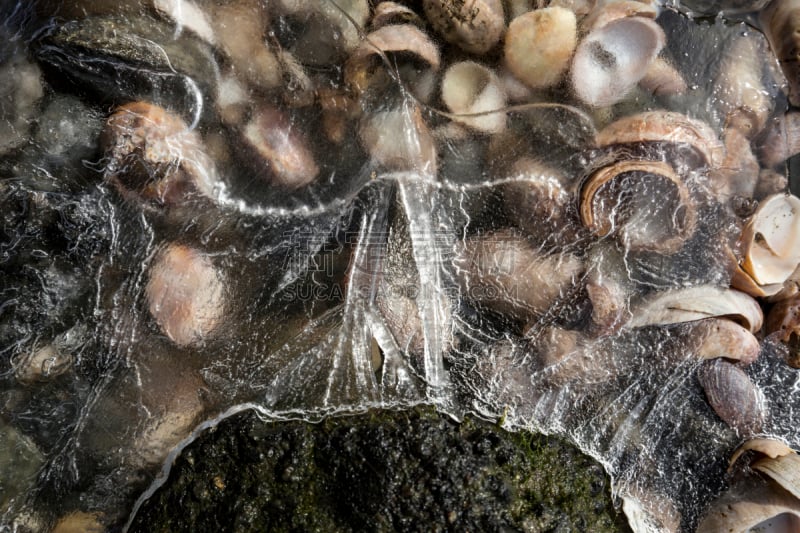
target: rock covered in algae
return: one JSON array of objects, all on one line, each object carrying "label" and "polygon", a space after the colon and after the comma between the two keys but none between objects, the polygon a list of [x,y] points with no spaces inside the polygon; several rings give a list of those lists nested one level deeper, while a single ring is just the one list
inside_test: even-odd
[{"label": "rock covered in algae", "polygon": [[424,409],[407,412],[379,411],[352,417],[331,418],[319,424],[300,422],[263,422],[251,411],[229,418],[187,447],[176,462],[166,483],[141,507],[132,524],[130,532],[233,531],[575,531],[612,532],[630,530],[610,500],[608,480],[600,466],[562,440],[523,433],[509,433],[492,424],[469,418],[460,424]]}]

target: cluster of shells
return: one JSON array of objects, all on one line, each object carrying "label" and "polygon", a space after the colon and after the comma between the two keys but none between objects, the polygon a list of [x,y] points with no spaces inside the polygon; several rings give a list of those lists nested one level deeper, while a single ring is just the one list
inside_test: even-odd
[{"label": "cluster of shells", "polygon": [[[784,162],[800,151],[800,82],[796,59],[798,3],[790,0],[730,7],[759,28],[725,41],[705,97],[709,103],[698,113],[696,87],[670,53],[659,4],[643,1],[552,0],[546,7],[524,0],[425,1],[409,2],[254,0],[220,3],[198,0],[151,0],[120,5],[115,2],[39,2],[37,9],[60,20],[38,36],[37,60],[42,69],[70,87],[90,87],[113,104],[100,136],[105,180],[125,203],[168,226],[195,212],[200,224],[214,224],[204,212],[255,204],[308,202],[332,191],[329,178],[350,172],[365,177],[416,175],[418,180],[464,188],[492,185],[500,192],[503,220],[456,241],[451,269],[464,298],[478,309],[500,317],[533,347],[554,384],[597,379],[602,340],[626,331],[683,326],[685,356],[701,359],[697,376],[713,411],[745,441],[733,460],[732,489],[710,508],[697,531],[745,531],[769,523],[772,531],[797,531],[800,525],[800,458],[779,441],[759,438],[767,415],[762,395],[745,372],[766,342],[783,343],[787,364],[800,369],[800,200],[789,193]],[[166,241],[154,256],[145,284],[146,308],[160,332],[176,345],[191,349],[227,332],[228,274],[201,245]],[[388,297],[393,279],[382,276],[376,299],[398,348],[410,357],[422,357],[424,329],[414,297]],[[151,428],[142,445],[145,464],[158,463],[192,428],[203,408],[190,382],[184,388],[189,414]],[[49,379],[70,366],[56,341],[29,353],[14,365],[20,383]],[[647,264],[649,276],[675,283],[637,283],[630,271]],[[675,276],[675,272],[701,260],[706,253],[711,271]],[[563,319],[549,312],[566,302],[588,315]],[[663,530],[677,530],[680,519],[647,517]],[[243,194],[257,181],[254,202]],[[72,527],[70,514],[55,531]],[[739,456],[757,457],[743,468]]]}]

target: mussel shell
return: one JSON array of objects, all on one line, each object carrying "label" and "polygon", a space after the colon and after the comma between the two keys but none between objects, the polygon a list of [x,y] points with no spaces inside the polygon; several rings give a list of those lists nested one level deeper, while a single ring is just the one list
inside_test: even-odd
[{"label": "mussel shell", "polygon": [[698,378],[710,405],[717,415],[740,435],[748,436],[760,432],[765,422],[765,413],[762,395],[743,370],[731,363],[722,359],[715,359],[704,364],[698,372]]},{"label": "mussel shell", "polygon": [[146,17],[95,17],[66,23],[53,29],[40,39],[36,53],[37,59],[45,66],[64,76],[78,92],[87,92],[105,102],[120,103],[133,100],[149,100],[178,112],[194,123],[215,91],[218,70],[210,48],[206,44],[186,34],[176,38],[173,28],[166,23]]}]

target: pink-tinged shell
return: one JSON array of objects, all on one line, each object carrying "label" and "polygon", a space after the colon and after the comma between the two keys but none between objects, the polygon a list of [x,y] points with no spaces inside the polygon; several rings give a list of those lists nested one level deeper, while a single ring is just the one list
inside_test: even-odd
[{"label": "pink-tinged shell", "polygon": [[738,361],[741,365],[749,365],[759,356],[760,346],[758,339],[746,328],[731,320],[716,318],[709,318],[692,324],[689,333],[690,338],[698,342],[697,348],[693,350],[696,356],[703,359],[725,358]]},{"label": "pink-tinged shell", "polygon": [[171,244],[159,253],[149,272],[145,293],[149,312],[166,335],[179,346],[188,346],[200,343],[209,338],[224,318],[225,306],[225,291],[221,275],[208,256],[197,250],[183,245]]},{"label": "pink-tinged shell", "polygon": [[272,182],[288,188],[297,188],[310,184],[318,175],[320,170],[316,163],[308,142],[298,126],[280,109],[264,105],[244,128],[244,138],[247,142],[261,158]]},{"label": "pink-tinged shell", "polygon": [[740,435],[745,436],[751,436],[761,431],[765,420],[765,408],[762,394],[741,368],[723,359],[714,359],[703,364],[698,373],[698,378],[704,390],[709,404],[718,416]]},{"label": "pink-tinged shell", "polygon": [[202,141],[196,131],[190,129],[180,117],[166,109],[148,102],[132,102],[117,108],[107,121],[100,139],[100,145],[104,149],[107,159],[106,176],[125,194],[131,192],[143,199],[169,205],[181,202],[190,194],[199,193],[209,198],[214,198],[214,190],[218,180],[213,162],[206,154]]},{"label": "pink-tinged shell", "polygon": [[514,76],[531,88],[546,88],[554,85],[560,81],[567,69],[577,44],[577,23],[574,13],[558,6],[531,11],[512,20],[506,33],[504,46],[505,64]]},{"label": "pink-tinged shell", "polygon": [[666,38],[660,26],[651,19],[642,17],[630,17],[615,20],[593,31],[581,41],[576,50],[572,63],[571,84],[576,96],[583,102],[592,107],[603,107],[612,105],[624,99],[627,95],[646,74],[650,66],[665,44]]},{"label": "pink-tinged shell", "polygon": [[596,141],[598,147],[610,146],[616,144],[623,144],[645,142],[649,141],[691,145],[704,157],[709,166],[716,167],[722,163],[725,155],[725,150],[723,144],[710,126],[703,122],[689,117],[680,113],[661,110],[638,113],[624,117],[608,125],[597,134]]},{"label": "pink-tinged shell", "polygon": [[568,254],[544,255],[524,238],[510,231],[498,231],[468,238],[458,249],[453,263],[464,297],[477,302],[497,311],[522,318],[528,318],[541,315],[560,297],[564,296],[569,288],[574,285],[583,269],[581,259]]},{"label": "pink-tinged shell", "polygon": [[431,26],[448,41],[473,54],[484,54],[494,47],[499,41],[505,30],[505,16],[502,0],[472,0],[468,2],[454,2],[450,0],[423,0],[423,10]]}]

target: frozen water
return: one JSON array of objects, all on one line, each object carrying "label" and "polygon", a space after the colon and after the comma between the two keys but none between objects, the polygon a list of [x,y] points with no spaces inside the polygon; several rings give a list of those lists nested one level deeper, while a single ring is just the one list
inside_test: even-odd
[{"label": "frozen water", "polygon": [[[679,67],[692,90],[660,97],[636,91],[607,113],[576,108],[571,100],[509,107],[507,131],[494,136],[472,133],[440,111],[436,95],[422,102],[414,76],[429,82],[423,61],[396,55],[370,65],[370,86],[355,103],[336,86],[328,103],[293,107],[256,71],[239,72],[234,44],[216,55],[207,34],[195,35],[190,22],[159,18],[143,30],[141,9],[124,4],[116,28],[169,41],[157,58],[103,35],[94,51],[63,37],[50,1],[31,9],[20,2],[2,9],[0,68],[14,105],[0,104],[0,374],[0,442],[24,456],[0,481],[17,494],[0,493],[0,529],[36,530],[75,510],[100,514],[103,524],[124,525],[136,500],[192,436],[242,408],[255,408],[270,417],[314,420],[339,413],[431,403],[456,418],[472,412],[508,427],[564,435],[604,465],[639,528],[694,530],[701,514],[726,485],[727,458],[743,439],[710,408],[696,375],[700,362],[687,324],[634,328],[624,325],[641,299],[657,291],[705,285],[727,288],[731,280],[728,251],[736,246],[742,223],[729,198],[719,196],[699,151],[660,143],[626,150],[625,155],[674,165],[698,214],[688,237],[676,250],[637,245],[625,235],[684,224],[680,202],[659,201],[674,185],[640,180],[607,204],[612,227],[606,235],[591,234],[581,223],[576,202],[588,170],[606,155],[592,145],[597,129],[611,118],[664,107],[721,128],[726,124],[715,87],[717,57],[739,38],[764,39],[742,24],[695,21],[668,9],[657,20],[667,33],[666,57]],[[796,409],[797,370],[785,365],[785,345],[764,339],[760,359],[745,371],[765,398],[766,421],[760,432],[800,448],[800,409]],[[148,100],[175,110],[175,115],[146,115],[162,130],[181,120],[192,127],[148,152],[116,156],[100,132],[111,109],[128,100]],[[271,39],[295,50],[305,20],[311,28],[333,23],[328,8],[310,15],[286,1]],[[166,250],[179,249],[182,260],[167,293],[178,302],[174,310],[158,314],[150,282]],[[394,113],[392,141],[374,147],[350,114]],[[243,110],[215,108],[212,86],[228,75],[245,85]],[[776,117],[786,110],[777,65],[765,64],[759,72]],[[323,57],[300,58],[318,85],[341,83],[343,74]],[[272,117],[271,137],[244,139],[243,124]],[[274,174],[317,168],[312,184],[295,186]],[[180,89],[199,72],[211,73],[191,86],[210,93],[198,98]],[[117,75],[114,93],[85,87]],[[90,15],[101,18],[117,8],[99,2]],[[209,13],[214,32],[214,2],[196,2]],[[82,54],[114,69],[100,72]],[[659,207],[659,224],[651,223],[652,202]],[[59,16],[75,18],[69,2]],[[202,303],[210,285],[215,302]],[[207,62],[230,55],[208,71]],[[191,333],[176,339],[178,326]],[[358,21],[355,7],[345,18]],[[404,70],[389,68],[406,59]]]}]

